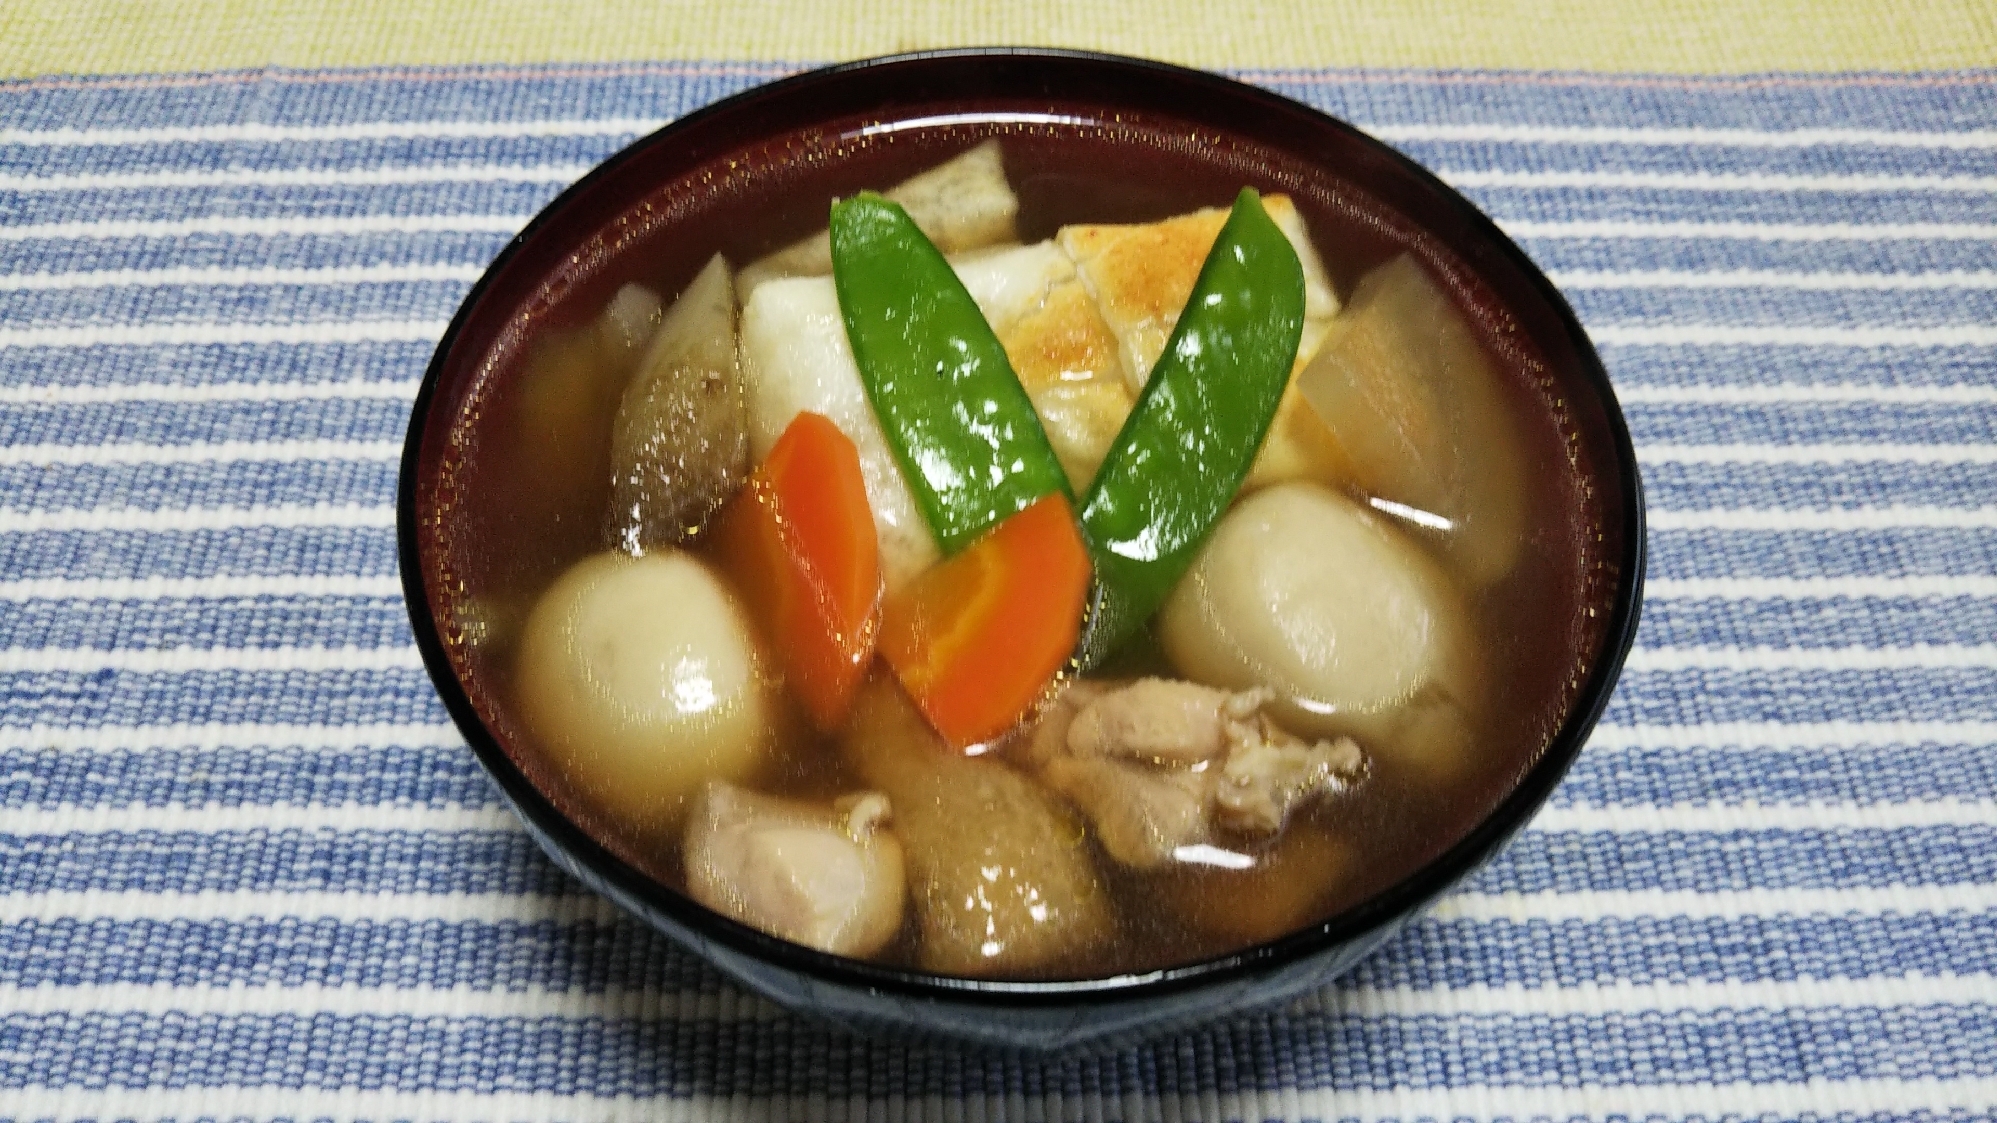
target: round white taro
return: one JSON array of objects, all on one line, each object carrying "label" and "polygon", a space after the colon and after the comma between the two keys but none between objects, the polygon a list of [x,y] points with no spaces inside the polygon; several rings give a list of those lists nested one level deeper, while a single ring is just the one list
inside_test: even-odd
[{"label": "round white taro", "polygon": [[517,672],[518,695],[524,718],[577,790],[633,830],[663,830],[678,821],[687,798],[708,778],[741,779],[763,759],[770,743],[771,705],[766,676],[740,608],[706,567],[681,552],[670,551],[639,557],[609,552],[577,563],[548,589],[531,613],[523,632]]},{"label": "round white taro", "polygon": [[1344,496],[1317,485],[1289,482],[1250,495],[1224,517],[1194,565],[1169,597],[1158,619],[1158,633],[1168,655],[1183,673],[1197,681],[1232,689],[1270,687],[1312,730],[1369,736],[1382,732],[1397,711],[1440,676],[1456,655],[1463,612],[1452,585],[1426,553],[1383,520]]}]

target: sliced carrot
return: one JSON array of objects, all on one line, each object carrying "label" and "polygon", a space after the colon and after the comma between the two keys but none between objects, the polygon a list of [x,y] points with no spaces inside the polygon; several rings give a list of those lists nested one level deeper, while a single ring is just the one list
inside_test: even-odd
[{"label": "sliced carrot", "polygon": [[1067,500],[1057,493],[1044,497],[1007,519],[959,554],[922,573],[883,605],[880,650],[932,725],[953,747],[962,748],[995,738],[1019,722],[1071,656],[1077,640],[1092,568]]},{"label": "sliced carrot", "polygon": [[804,411],[791,422],[743,490],[724,511],[717,529],[717,543],[785,672],[788,685],[819,729],[830,731],[842,722],[875,647],[881,581],[876,534],[856,448],[850,439],[825,416]]}]

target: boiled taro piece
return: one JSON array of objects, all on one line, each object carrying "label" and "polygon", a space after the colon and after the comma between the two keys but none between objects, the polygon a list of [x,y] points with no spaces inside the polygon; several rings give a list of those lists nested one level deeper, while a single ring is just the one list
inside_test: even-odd
[{"label": "boiled taro piece", "polygon": [[1158,616],[1159,639],[1175,666],[1192,679],[1234,689],[1266,688],[1295,705],[1283,712],[1313,731],[1354,735],[1370,743],[1415,699],[1460,663],[1467,612],[1451,582],[1429,555],[1384,517],[1323,486],[1291,482],[1245,498],[1225,516]]},{"label": "boiled taro piece", "polygon": [[652,837],[677,826],[688,800],[708,778],[743,779],[764,763],[772,740],[772,677],[753,641],[748,621],[721,582],[693,557],[677,550],[636,557],[610,551],[571,566],[541,597],[523,627],[514,672],[522,717],[572,789],[628,836]]}]

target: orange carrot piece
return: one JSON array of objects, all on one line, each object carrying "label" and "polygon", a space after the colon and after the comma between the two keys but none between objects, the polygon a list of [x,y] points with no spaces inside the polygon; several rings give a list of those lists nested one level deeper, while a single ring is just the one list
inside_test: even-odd
[{"label": "orange carrot piece", "polygon": [[995,738],[1020,721],[1074,652],[1092,567],[1066,498],[1058,494],[1047,495],[1003,522],[959,554],[926,571],[883,605],[880,651],[925,715],[949,744],[958,749]]},{"label": "orange carrot piece", "polygon": [[784,666],[789,687],[820,730],[831,731],[841,724],[876,645],[881,582],[876,534],[856,448],[831,420],[818,413],[802,412],[791,422],[745,487],[724,512],[717,529],[717,542],[767,639]]}]

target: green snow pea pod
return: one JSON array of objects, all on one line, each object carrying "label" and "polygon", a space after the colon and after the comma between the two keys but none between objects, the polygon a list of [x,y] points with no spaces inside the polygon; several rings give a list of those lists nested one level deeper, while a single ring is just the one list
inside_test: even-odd
[{"label": "green snow pea pod", "polygon": [[1055,490],[1071,497],[1065,476],[1032,405],[990,325],[947,261],[899,205],[869,191],[833,205],[830,229],[834,281],[849,340],[869,399],[921,509],[945,554],[955,554],[994,525]]},{"label": "green snow pea pod", "polygon": [[1295,360],[1304,323],[1305,289],[1299,257],[1251,189],[1243,189],[1204,263],[1190,297],[1134,408],[1117,435],[1082,504],[1080,519],[1094,565],[1097,589],[1080,660],[1093,667],[1143,627],[1193,560],[1249,471],[1271,423]]}]

